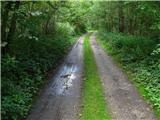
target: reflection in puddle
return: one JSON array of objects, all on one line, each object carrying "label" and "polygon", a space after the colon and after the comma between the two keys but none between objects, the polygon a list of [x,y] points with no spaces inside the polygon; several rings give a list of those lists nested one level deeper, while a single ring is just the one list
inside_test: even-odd
[{"label": "reflection in puddle", "polygon": [[68,65],[65,65],[61,68],[59,72],[55,78],[55,80],[50,88],[51,95],[52,94],[57,95],[61,95],[70,94],[66,92],[68,91],[67,90],[73,86],[73,81],[76,77],[77,66],[72,64],[72,65],[70,64],[66,64]]}]

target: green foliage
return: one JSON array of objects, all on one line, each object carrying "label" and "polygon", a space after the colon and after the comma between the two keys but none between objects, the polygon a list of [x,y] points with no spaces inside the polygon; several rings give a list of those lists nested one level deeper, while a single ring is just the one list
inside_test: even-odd
[{"label": "green foliage", "polygon": [[148,2],[144,1],[114,1],[116,2],[108,1],[99,1],[101,2],[94,1],[89,14],[90,22],[90,23],[93,28],[102,30],[102,29],[108,32],[120,32],[135,35],[139,35],[139,36],[143,35],[144,36],[148,36],[154,38],[153,40],[155,40],[159,41],[160,39],[159,33],[160,31],[159,27],[160,23],[160,11],[159,2],[157,1]]},{"label": "green foliage", "polygon": [[153,57],[154,58],[159,59],[160,57],[160,44],[157,44],[157,45],[151,54]]},{"label": "green foliage", "polygon": [[130,62],[139,61],[143,59],[150,54],[156,45],[156,43],[150,39],[143,37],[137,37],[129,35],[124,35],[120,33],[107,33],[101,32],[99,35],[100,39],[104,39],[104,44],[109,43],[109,44],[112,49],[115,55],[117,52],[117,54],[122,52],[124,54],[120,54],[122,59],[120,60],[126,62]]},{"label": "green foliage", "polygon": [[[160,74],[159,76],[160,70],[159,65],[158,63],[154,63],[153,65],[153,63],[148,67],[147,65],[143,65],[145,64],[143,63],[147,61],[143,61],[136,66],[138,67],[134,69],[133,77],[134,75],[133,80],[138,83],[140,84],[138,85],[143,85],[147,93],[146,95],[153,104],[154,107],[160,110],[160,85],[159,87],[160,80]],[[130,65],[130,69],[131,71],[131,67]]]}]

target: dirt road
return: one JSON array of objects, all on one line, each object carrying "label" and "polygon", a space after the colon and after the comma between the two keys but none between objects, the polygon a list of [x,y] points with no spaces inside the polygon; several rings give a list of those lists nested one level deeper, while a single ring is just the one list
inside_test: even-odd
[{"label": "dirt road", "polygon": [[[50,81],[41,94],[31,112],[31,113],[26,120],[77,120],[78,118],[80,103],[82,81],[83,63],[83,36],[78,41],[73,47],[66,59],[57,72]],[[152,110],[150,108],[143,100],[138,94],[136,90],[130,82],[126,76],[112,61],[111,57],[107,55],[97,43],[95,38],[95,34],[93,34],[90,41],[96,61],[98,69],[104,90],[105,97],[107,105],[107,108],[110,112],[113,120],[156,120]]]},{"label": "dirt road", "polygon": [[91,46],[93,50],[94,55],[96,60],[97,66],[99,71],[103,86],[105,95],[105,98],[107,102],[107,106],[111,114],[113,120],[155,120],[155,117],[153,113],[149,107],[138,94],[133,86],[127,78],[125,74],[123,74],[122,70],[119,69],[112,61],[111,57],[106,54],[100,47],[97,43],[95,38],[95,34],[91,36]]},{"label": "dirt road", "polygon": [[83,63],[83,54],[82,50],[83,46],[83,37],[81,37],[78,41],[73,47],[63,64],[62,64],[57,72],[50,81],[48,85],[47,85],[38,99],[35,106],[34,106],[32,111],[31,112],[31,113],[26,120],[76,120],[78,116],[79,110],[81,90],[82,77]]}]

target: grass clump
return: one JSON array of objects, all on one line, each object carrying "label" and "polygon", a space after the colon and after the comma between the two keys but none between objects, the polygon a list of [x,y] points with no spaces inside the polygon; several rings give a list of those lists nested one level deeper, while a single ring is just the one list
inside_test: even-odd
[{"label": "grass clump", "polygon": [[85,77],[84,81],[83,96],[83,104],[81,120],[110,120],[110,117],[106,110],[106,106],[101,83],[100,78],[98,74],[95,60],[90,46],[89,41],[90,34],[89,34],[85,37],[84,46],[84,59]]}]

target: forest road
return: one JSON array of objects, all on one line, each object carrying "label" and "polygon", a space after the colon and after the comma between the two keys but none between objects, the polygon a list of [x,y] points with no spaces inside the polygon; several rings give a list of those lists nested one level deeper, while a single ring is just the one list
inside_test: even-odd
[{"label": "forest road", "polygon": [[51,79],[44,89],[41,93],[37,100],[35,105],[31,111],[30,115],[28,116],[26,120],[74,120],[78,119],[79,107],[80,107],[81,87],[82,82],[83,62],[83,42],[84,36],[82,36],[73,47],[66,58],[64,62],[56,73]]},{"label": "forest road", "polygon": [[103,90],[104,88],[104,93],[107,105],[107,107],[109,110],[111,114],[113,120],[155,120],[155,117],[152,110],[150,108],[143,100],[138,94],[136,90],[127,77],[122,71],[122,70],[117,67],[113,62],[110,56],[107,55],[103,50],[97,43],[95,34],[94,34],[90,37],[90,41],[91,45],[96,61],[101,80],[102,80]]}]

